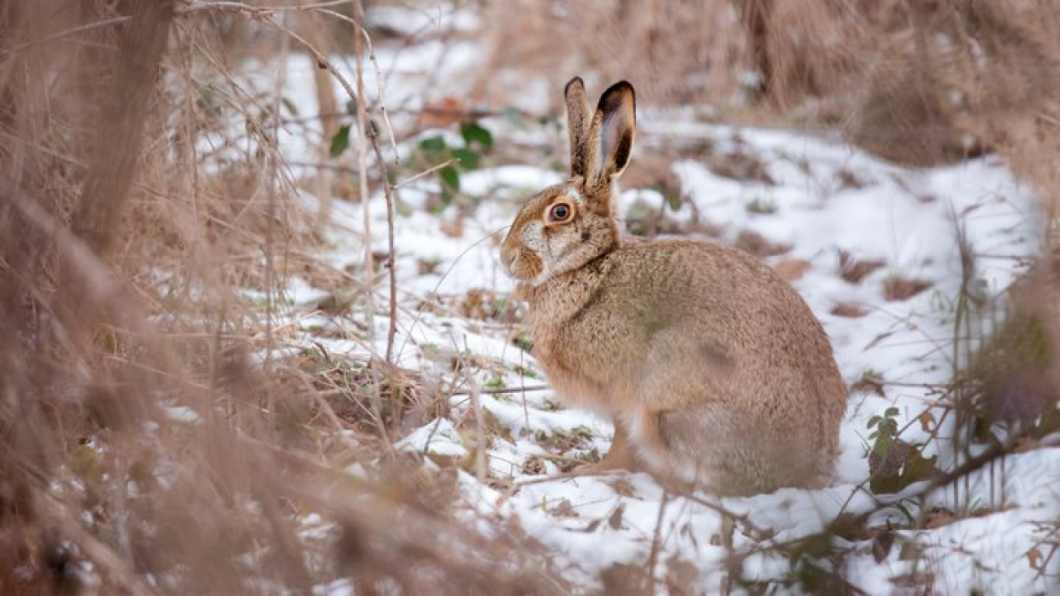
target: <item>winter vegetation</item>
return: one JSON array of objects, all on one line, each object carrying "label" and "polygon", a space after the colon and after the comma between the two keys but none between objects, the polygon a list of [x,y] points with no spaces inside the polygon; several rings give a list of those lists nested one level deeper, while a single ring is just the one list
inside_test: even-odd
[{"label": "winter vegetation", "polygon": [[[25,594],[759,594],[1051,594],[1060,590],[1060,100],[1060,14],[1049,3],[1020,1],[680,0],[672,2],[511,0],[17,0],[0,3],[0,424],[0,593]],[[534,354],[526,303],[501,261],[501,242],[527,197],[570,176],[564,83],[581,75],[593,101],[616,80],[630,80],[637,90],[636,145],[613,206],[631,238],[693,238],[735,247],[761,260],[795,288],[826,331],[847,393],[835,466],[823,486],[735,496],[675,485],[643,472],[583,472],[612,449],[613,423],[562,401]]]}]

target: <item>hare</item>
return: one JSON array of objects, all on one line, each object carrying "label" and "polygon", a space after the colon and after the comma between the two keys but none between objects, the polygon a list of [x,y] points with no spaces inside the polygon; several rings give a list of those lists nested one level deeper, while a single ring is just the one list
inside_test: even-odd
[{"label": "hare", "polygon": [[566,182],[545,189],[528,199],[515,219],[501,247],[502,264],[517,282],[517,295],[529,302],[528,317],[534,352],[554,388],[564,401],[613,419],[615,430],[612,449],[592,470],[643,469],[662,479],[730,495],[770,492],[782,487],[819,487],[832,470],[847,395],[824,329],[795,290],[763,263],[745,252],[716,243],[679,239],[647,241],[623,237],[615,210],[615,181],[630,161],[635,131],[635,93],[628,81],[612,85],[592,112],[581,79],[575,77],[565,87],[572,173]]}]

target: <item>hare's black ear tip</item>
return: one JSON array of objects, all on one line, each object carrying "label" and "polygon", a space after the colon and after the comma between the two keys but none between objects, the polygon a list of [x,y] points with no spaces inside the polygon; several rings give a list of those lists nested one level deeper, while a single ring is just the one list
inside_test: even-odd
[{"label": "hare's black ear tip", "polygon": [[579,89],[584,90],[584,82],[580,76],[575,76],[569,81],[567,83],[564,88],[564,96],[568,95],[575,88]]},{"label": "hare's black ear tip", "polygon": [[604,92],[604,96],[608,96],[614,94],[635,96],[635,91],[633,85],[625,79],[614,84]]},{"label": "hare's black ear tip", "polygon": [[601,111],[608,112],[612,111],[620,107],[624,103],[628,102],[628,108],[635,108],[635,93],[633,85],[627,81],[623,80],[616,83],[610,87],[602,94],[598,107]]}]

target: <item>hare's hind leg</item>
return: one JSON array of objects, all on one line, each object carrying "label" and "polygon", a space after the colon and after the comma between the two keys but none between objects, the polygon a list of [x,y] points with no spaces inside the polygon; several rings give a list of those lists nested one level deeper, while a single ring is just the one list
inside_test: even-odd
[{"label": "hare's hind leg", "polygon": [[658,437],[665,450],[663,465],[666,473],[675,479],[720,494],[742,495],[772,490],[776,482],[771,463],[758,447],[754,427],[745,416],[722,403],[713,402],[678,410],[663,412],[658,415]]}]

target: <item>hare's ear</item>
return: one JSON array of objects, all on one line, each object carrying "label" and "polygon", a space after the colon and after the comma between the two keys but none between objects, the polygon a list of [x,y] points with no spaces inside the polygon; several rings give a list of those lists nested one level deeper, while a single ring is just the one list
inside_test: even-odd
[{"label": "hare's ear", "polygon": [[628,164],[631,156],[636,127],[635,102],[635,94],[633,86],[626,81],[621,81],[608,88],[601,97],[595,114],[592,128],[598,129],[595,133],[599,135],[599,143],[602,165],[599,171],[599,182],[605,183],[620,175]]},{"label": "hare's ear", "polygon": [[568,128],[570,147],[572,175],[585,178],[595,173],[598,167],[597,162],[599,158],[597,143],[590,141],[590,127],[592,120],[589,103],[586,98],[584,84],[580,77],[575,77],[568,82],[564,90],[567,112]]}]

